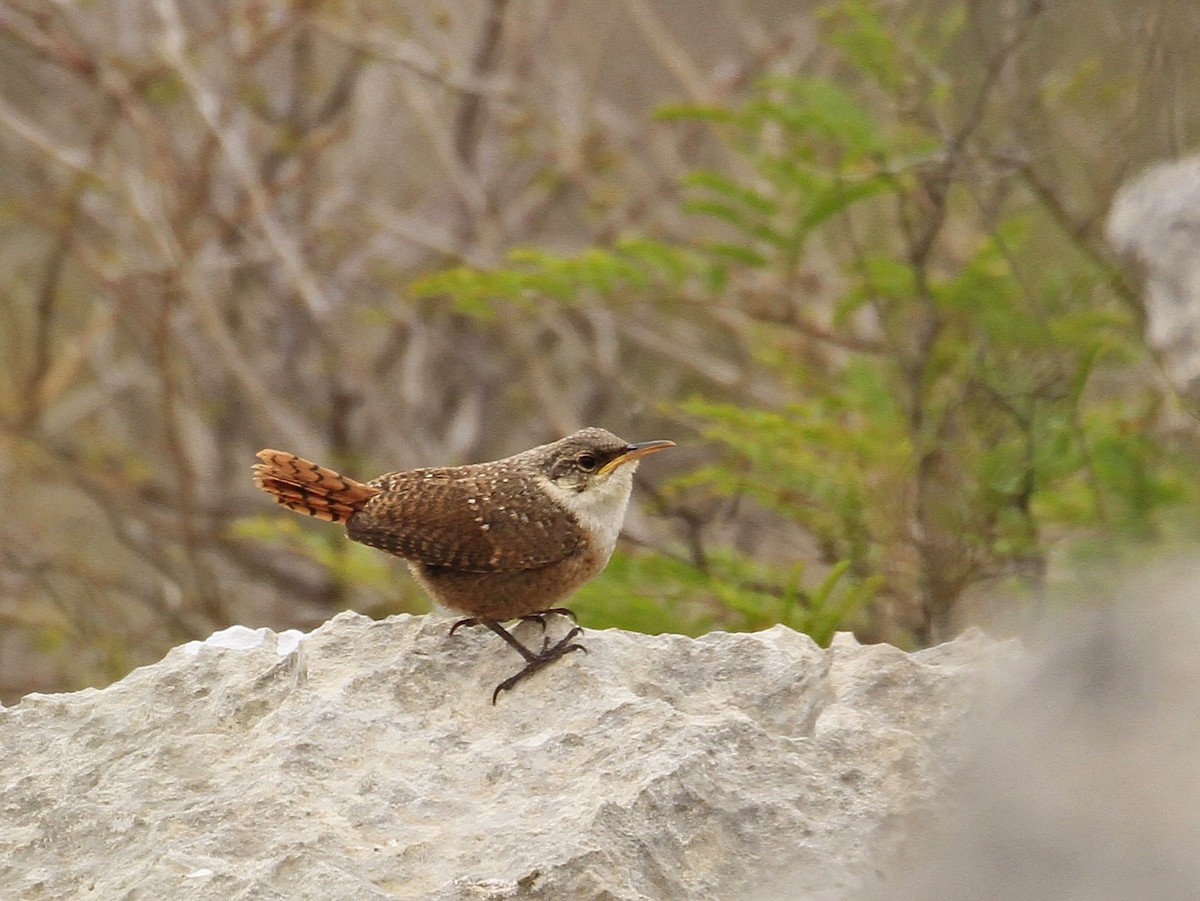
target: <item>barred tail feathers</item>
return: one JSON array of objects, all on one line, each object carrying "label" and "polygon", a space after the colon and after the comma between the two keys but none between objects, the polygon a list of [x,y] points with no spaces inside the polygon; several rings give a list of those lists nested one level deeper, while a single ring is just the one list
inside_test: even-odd
[{"label": "barred tail feathers", "polygon": [[273,496],[275,501],[291,510],[330,522],[344,523],[372,497],[379,494],[381,490],[341,475],[290,453],[265,448],[256,455],[263,462],[253,465],[254,481],[259,489]]}]

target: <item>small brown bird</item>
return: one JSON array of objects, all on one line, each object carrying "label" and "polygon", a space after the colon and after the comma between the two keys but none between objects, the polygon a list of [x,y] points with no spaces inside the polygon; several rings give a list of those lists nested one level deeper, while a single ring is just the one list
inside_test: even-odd
[{"label": "small brown bird", "polygon": [[470,616],[453,624],[450,635],[461,626],[482,625],[496,633],[525,658],[526,667],[497,686],[492,698],[566,653],[586,649],[572,640],[582,631],[577,626],[553,646],[546,637],[537,653],[524,645],[499,623],[513,619],[533,619],[544,627],[547,613],[575,614],[557,604],[604,569],[615,547],[632,489],[632,478],[639,458],[675,445],[666,439],[631,444],[600,428],[586,428],[562,439],[494,462],[388,473],[364,484],[286,452],[267,449],[256,454],[262,462],[253,466],[255,484],[288,509],[344,525],[349,538],[405,559],[413,575],[440,604]]}]

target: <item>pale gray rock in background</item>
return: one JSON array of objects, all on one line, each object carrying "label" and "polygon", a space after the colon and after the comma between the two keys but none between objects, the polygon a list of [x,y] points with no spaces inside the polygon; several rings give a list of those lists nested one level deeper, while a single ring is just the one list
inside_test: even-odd
[{"label": "pale gray rock in background", "polygon": [[131,899],[650,899],[839,898],[879,879],[907,844],[913,826],[937,810],[946,774],[961,754],[960,727],[969,710],[1024,658],[1020,646],[971,634],[915,655],[841,636],[828,651],[783,626],[753,634],[714,633],[699,639],[609,631],[587,632],[589,655],[573,654],[490,703],[491,688],[520,664],[515,655],[483,630],[448,638],[446,620],[400,616],[381,622],[343,613],[306,637],[236,628],[179,648],[107,689],[34,696],[0,712],[0,897]]},{"label": "pale gray rock in background", "polygon": [[1113,597],[1043,626],[1041,638],[1031,653],[1029,671],[987,728],[978,728],[975,744],[937,827],[903,867],[892,868],[880,885],[862,897],[880,901],[969,901],[998,898],[1026,901],[1192,901],[1200,897],[1200,588],[1200,566],[1184,562],[1141,573],[1113,591]]},{"label": "pale gray rock in background", "polygon": [[1120,251],[1136,257],[1145,268],[1146,343],[1158,356],[1174,388],[1195,408],[1200,408],[1200,156],[1157,165],[1122,187],[1116,197],[1108,219],[1108,240]]}]

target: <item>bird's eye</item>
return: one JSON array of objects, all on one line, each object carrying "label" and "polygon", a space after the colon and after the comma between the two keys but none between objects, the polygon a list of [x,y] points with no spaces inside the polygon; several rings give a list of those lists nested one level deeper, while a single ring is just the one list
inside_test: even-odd
[{"label": "bird's eye", "polygon": [[585,472],[591,472],[596,469],[598,462],[596,457],[589,453],[581,453],[576,458],[575,462],[579,469]]}]

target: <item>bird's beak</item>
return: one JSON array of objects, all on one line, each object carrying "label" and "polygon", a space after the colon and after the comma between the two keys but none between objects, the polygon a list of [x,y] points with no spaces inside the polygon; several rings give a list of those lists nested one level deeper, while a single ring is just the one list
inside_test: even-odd
[{"label": "bird's beak", "polygon": [[676,446],[674,441],[667,440],[655,440],[645,442],[630,444],[624,452],[607,463],[599,470],[599,475],[607,474],[623,464],[653,453]]}]

